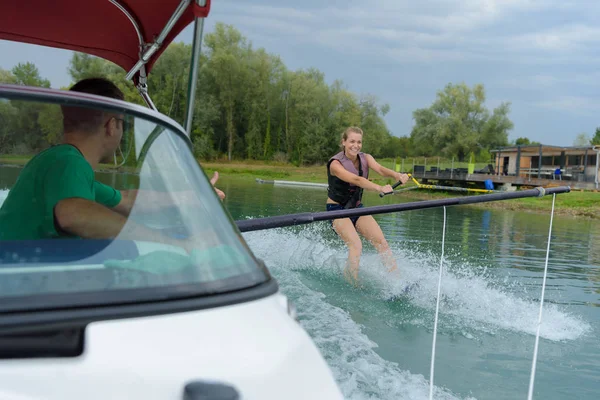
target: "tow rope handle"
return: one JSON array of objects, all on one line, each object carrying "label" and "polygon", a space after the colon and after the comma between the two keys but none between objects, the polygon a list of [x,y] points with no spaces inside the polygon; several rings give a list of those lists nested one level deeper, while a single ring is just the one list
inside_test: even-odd
[{"label": "tow rope handle", "polygon": [[[417,186],[421,186],[421,184],[409,173],[407,173],[407,175]],[[402,185],[401,181],[399,181],[393,185],[392,188],[394,189],[399,186]],[[387,193],[381,193],[378,195],[382,198],[386,195],[391,194],[395,193],[394,192],[391,192]]]},{"label": "tow rope handle", "polygon": [[[397,181],[392,187],[394,189],[399,186],[403,184],[402,183],[401,181]],[[386,195],[395,193],[392,191],[393,192],[383,193],[379,193],[379,196],[382,198]]]}]

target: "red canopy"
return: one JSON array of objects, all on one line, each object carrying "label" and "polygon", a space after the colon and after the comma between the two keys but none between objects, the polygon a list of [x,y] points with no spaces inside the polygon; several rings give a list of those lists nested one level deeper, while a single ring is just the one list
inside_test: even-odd
[{"label": "red canopy", "polygon": [[[140,49],[138,34],[129,18],[114,4],[108,0],[0,0],[0,39],[8,40],[71,50],[95,55],[113,62],[128,71],[138,62]],[[183,0],[116,0],[136,20],[145,43],[152,43],[159,35]],[[206,6],[200,7],[192,0],[164,40],[162,46],[152,56],[146,64],[146,72],[149,72],[153,64],[168,45],[195,17],[206,17],[210,9],[210,0],[206,1]]]}]

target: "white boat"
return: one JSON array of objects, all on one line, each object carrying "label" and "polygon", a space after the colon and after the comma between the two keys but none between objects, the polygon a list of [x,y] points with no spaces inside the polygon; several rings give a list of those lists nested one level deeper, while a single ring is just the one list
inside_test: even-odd
[{"label": "white boat", "polygon": [[[255,257],[192,154],[189,138],[203,21],[209,14],[210,1],[166,0],[149,2],[140,0],[68,0],[19,2],[4,0],[0,3],[0,39],[78,51],[107,59],[129,71],[126,77],[134,81],[149,108],[117,100],[77,92],[0,84],[0,101],[97,109],[122,115],[133,125],[122,161],[132,162],[139,177],[139,188],[162,192],[173,205],[151,213],[135,202],[129,217],[130,222],[160,229],[171,238],[204,237],[190,256],[183,247],[168,243],[121,238],[109,240],[73,239],[24,240],[18,239],[0,241],[0,399],[323,399],[343,398],[328,365],[312,340],[298,322],[293,306],[281,292],[263,262]],[[192,21],[195,25],[188,107],[185,128],[156,110],[147,91],[146,79],[151,79],[151,67],[168,44]]]}]

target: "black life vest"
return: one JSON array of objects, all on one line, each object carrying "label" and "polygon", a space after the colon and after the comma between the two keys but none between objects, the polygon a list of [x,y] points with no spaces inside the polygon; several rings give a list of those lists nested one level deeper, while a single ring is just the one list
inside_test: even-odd
[{"label": "black life vest", "polygon": [[359,170],[356,169],[352,161],[346,157],[343,151],[330,158],[327,165],[328,185],[328,197],[332,200],[337,202],[345,208],[356,208],[361,202],[363,189],[357,186],[344,181],[335,176],[331,175],[330,168],[330,164],[335,160],[339,161],[346,170],[354,174],[362,177],[368,179],[369,168],[365,153],[358,153],[359,165]]}]

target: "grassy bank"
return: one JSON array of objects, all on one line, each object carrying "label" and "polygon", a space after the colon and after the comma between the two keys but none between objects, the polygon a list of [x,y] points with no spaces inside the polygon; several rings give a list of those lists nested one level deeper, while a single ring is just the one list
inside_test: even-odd
[{"label": "grassy bank", "polygon": [[[218,170],[221,176],[234,175],[238,178],[274,180],[283,180],[322,183],[327,183],[326,166],[316,166],[298,167],[287,164],[271,164],[247,162],[201,162],[202,167],[209,175]],[[556,214],[590,218],[600,218],[600,193],[588,191],[575,191],[557,196],[555,210]],[[546,196],[542,198],[526,198],[469,205],[469,207],[490,208],[545,213],[550,212],[552,207],[552,196]],[[406,199],[419,200],[438,199],[471,195],[473,193],[420,190],[410,190],[397,195]],[[380,178],[376,173],[373,181],[379,184],[393,183],[390,178]],[[412,183],[405,186],[415,186]]]},{"label": "grassy bank", "polygon": [[[290,164],[278,163],[267,163],[255,161],[234,162],[206,162],[200,161],[201,165],[209,176],[215,171],[219,172],[222,177],[234,176],[238,179],[253,181],[257,178],[268,180],[283,180],[322,183],[327,183],[326,170],[325,165],[298,167]],[[557,214],[591,218],[600,218],[600,193],[588,191],[575,191],[570,193],[558,195],[555,210]],[[536,198],[518,199],[470,205],[468,207],[491,208],[535,212],[550,212],[552,204],[552,195],[540,199]],[[417,190],[411,190],[398,195],[406,199],[418,200],[435,199],[472,195],[467,193]],[[30,157],[24,156],[4,156],[0,157],[0,165],[24,165]],[[377,174],[373,174],[373,181],[379,184],[393,183],[390,178],[380,178]],[[111,166],[107,165],[99,168],[104,171],[115,171]],[[121,167],[120,172],[125,172]]]}]

